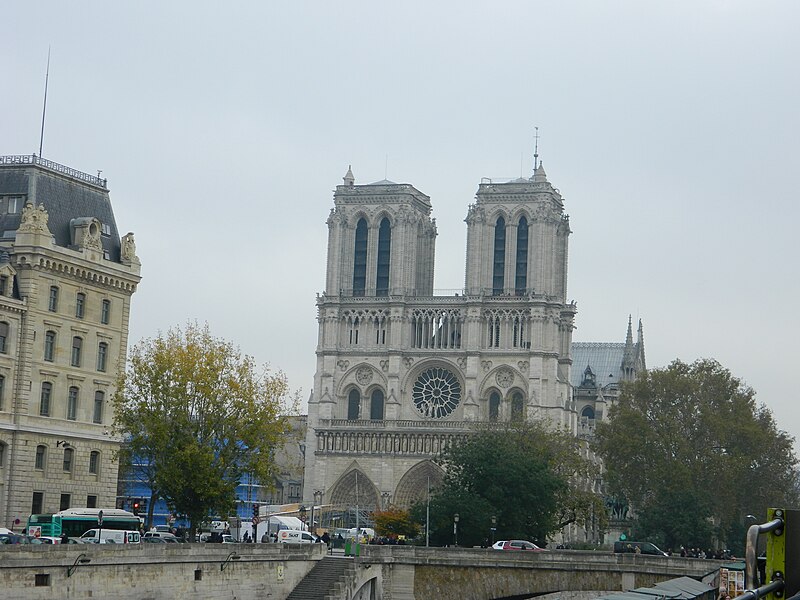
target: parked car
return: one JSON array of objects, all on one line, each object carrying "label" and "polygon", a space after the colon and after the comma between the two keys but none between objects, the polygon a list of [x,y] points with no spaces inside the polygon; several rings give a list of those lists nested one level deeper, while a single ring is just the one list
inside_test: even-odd
[{"label": "parked car", "polygon": [[504,545],[506,544],[506,540],[499,540],[492,545],[491,548],[497,550],[502,550]]},{"label": "parked car", "polygon": [[149,531],[144,534],[143,539],[145,540],[155,538],[162,539],[166,543],[179,543],[180,540],[177,537],[170,533],[157,531]]},{"label": "parked car", "polygon": [[505,541],[502,550],[521,551],[530,551],[541,552],[546,550],[539,547],[535,544],[531,542],[524,540],[511,540]]},{"label": "parked car", "polygon": [[11,533],[12,534],[0,534],[0,544],[29,544],[31,543],[28,537],[23,535]]},{"label": "parked car", "polygon": [[663,551],[654,544],[649,542],[627,541],[618,541],[614,543],[614,553],[634,553],[658,556],[667,556],[666,552]]},{"label": "parked car", "polygon": [[143,543],[156,544],[165,544],[167,543],[164,539],[156,537],[145,537],[141,539]]}]

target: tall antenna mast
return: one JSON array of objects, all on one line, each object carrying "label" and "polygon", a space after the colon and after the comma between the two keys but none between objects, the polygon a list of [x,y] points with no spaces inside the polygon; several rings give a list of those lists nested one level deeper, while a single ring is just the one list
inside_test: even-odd
[{"label": "tall antenna mast", "polygon": [[45,85],[42,117],[40,138],[39,155],[40,159],[42,156],[43,139],[45,124],[46,107],[48,84],[49,74],[50,52],[50,46],[48,46],[48,54]]},{"label": "tall antenna mast", "polygon": [[538,140],[540,136],[539,135],[539,128],[537,125],[535,128],[535,141],[534,164],[534,172],[538,167]]}]

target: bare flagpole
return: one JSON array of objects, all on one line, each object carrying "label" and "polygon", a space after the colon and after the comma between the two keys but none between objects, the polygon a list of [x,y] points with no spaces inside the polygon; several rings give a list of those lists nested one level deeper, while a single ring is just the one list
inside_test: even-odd
[{"label": "bare flagpole", "polygon": [[429,545],[429,521],[430,515],[429,517],[430,507],[430,475],[428,475],[427,480],[427,495],[426,518],[426,547],[430,546]]},{"label": "bare flagpole", "polygon": [[50,53],[50,46],[48,46],[48,54],[46,74],[45,88],[44,93],[43,108],[40,138],[39,155],[40,159],[42,157],[43,139],[45,124],[46,106],[48,86],[49,73]]}]

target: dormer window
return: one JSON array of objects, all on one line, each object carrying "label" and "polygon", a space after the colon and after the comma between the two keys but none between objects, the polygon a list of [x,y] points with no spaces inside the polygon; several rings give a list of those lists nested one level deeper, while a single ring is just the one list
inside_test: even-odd
[{"label": "dormer window", "polygon": [[10,214],[16,214],[21,212],[23,204],[23,196],[8,196],[7,213]]},{"label": "dormer window", "polygon": [[101,234],[105,236],[110,236],[111,234],[111,229],[110,224],[106,223],[102,223],[101,226]]}]

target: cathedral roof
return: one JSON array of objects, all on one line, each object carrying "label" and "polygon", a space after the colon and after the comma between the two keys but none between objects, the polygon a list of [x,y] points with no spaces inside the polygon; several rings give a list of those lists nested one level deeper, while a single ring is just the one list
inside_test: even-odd
[{"label": "cathedral roof", "polygon": [[[103,249],[108,252],[111,261],[120,262],[120,240],[105,180],[94,177],[37,157],[0,157],[0,196],[23,196],[25,203],[44,206],[48,213],[48,225],[57,246],[69,247],[71,243],[70,221],[85,217],[95,217],[111,231],[102,235]],[[8,214],[4,203],[0,207],[0,233],[3,241],[11,241],[21,222],[21,211]],[[11,159],[26,159],[26,162],[11,162]]]},{"label": "cathedral roof", "polygon": [[377,181],[367,185],[399,185],[395,182],[391,181],[387,179],[383,179],[384,180]]},{"label": "cathedral roof", "polygon": [[597,387],[604,387],[610,384],[618,384],[623,379],[621,370],[626,343],[586,342],[573,342],[571,346],[572,351],[573,367],[571,373],[571,384],[575,387],[580,387],[584,377],[584,371],[588,365],[596,376]]}]

